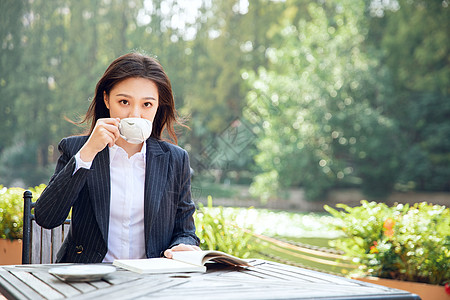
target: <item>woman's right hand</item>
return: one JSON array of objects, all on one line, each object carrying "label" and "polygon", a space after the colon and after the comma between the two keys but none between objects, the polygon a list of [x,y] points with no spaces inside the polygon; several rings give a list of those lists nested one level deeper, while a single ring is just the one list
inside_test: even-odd
[{"label": "woman's right hand", "polygon": [[87,141],[84,145],[80,150],[80,157],[82,161],[86,162],[90,162],[94,159],[98,152],[102,151],[107,145],[112,147],[120,136],[119,130],[118,128],[120,120],[119,118],[104,118],[102,119],[98,119],[94,128],[90,136]]}]

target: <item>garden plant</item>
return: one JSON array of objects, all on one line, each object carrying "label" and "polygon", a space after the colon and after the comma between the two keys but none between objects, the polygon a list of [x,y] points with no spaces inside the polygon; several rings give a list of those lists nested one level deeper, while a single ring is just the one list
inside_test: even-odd
[{"label": "garden plant", "polygon": [[444,206],[434,205],[424,202],[411,205],[400,204],[390,207],[383,203],[370,202],[363,200],[360,206],[350,207],[344,204],[336,205],[339,210],[326,205],[323,207],[333,216],[341,220],[340,224],[334,224],[335,229],[339,229],[343,233],[342,237],[331,242],[333,246],[345,252],[346,256],[353,258],[353,262],[360,265],[356,273],[384,278],[444,285],[450,281],[450,209]]},{"label": "garden plant", "polygon": [[[12,240],[22,238],[23,230],[23,197],[24,189],[15,187],[7,188],[0,185],[0,238]],[[44,189],[46,185],[43,184],[29,189],[33,194],[34,199],[37,199]]]},{"label": "garden plant", "polygon": [[196,233],[199,238],[201,243],[200,246],[203,250],[216,250],[225,252],[241,258],[247,258],[255,256],[258,251],[259,244],[253,241],[255,237],[251,234],[252,228],[246,228],[247,230],[240,228],[235,221],[237,214],[231,210],[226,210],[223,206],[213,207],[212,201],[212,197],[208,195],[208,203],[206,207],[200,203],[197,211],[194,216],[197,229]]}]

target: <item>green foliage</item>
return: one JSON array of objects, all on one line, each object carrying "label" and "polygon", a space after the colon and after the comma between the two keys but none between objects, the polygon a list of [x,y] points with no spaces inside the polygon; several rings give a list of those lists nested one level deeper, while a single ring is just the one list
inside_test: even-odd
[{"label": "green foliage", "polygon": [[[2,0],[0,4],[0,107],[0,181],[4,184],[23,182],[23,187],[47,182],[58,156],[56,145],[62,137],[81,133],[81,129],[64,120],[65,115],[77,122],[86,111],[97,81],[109,63],[123,53],[136,50],[158,57],[171,79],[178,111],[188,118],[189,131],[180,131],[179,143],[191,153],[191,165],[198,174],[213,177],[218,183],[227,179],[254,178],[253,192],[265,200],[287,187],[303,186],[309,199],[321,198],[330,188],[356,186],[372,196],[382,197],[393,189],[449,191],[449,123],[450,37],[447,33],[450,23],[448,1],[401,0],[390,3],[358,0],[302,1],[239,1],[233,0],[197,1],[189,9],[180,1],[141,1],[61,0],[54,2],[39,0]],[[245,147],[230,147],[230,132],[226,130],[237,120],[248,125]]]},{"label": "green foliage", "polygon": [[401,134],[396,138],[402,149],[400,160],[397,182],[398,189],[442,191],[450,189],[450,169],[446,166],[450,165],[450,143],[448,137],[450,133],[450,125],[448,117],[450,113],[450,36],[447,32],[450,25],[449,11],[450,7],[446,3],[438,1],[419,1],[399,0],[396,9],[387,9],[383,12],[384,16],[370,18],[370,30],[367,40],[367,44],[382,48],[385,53],[382,63],[388,68],[392,78],[390,84],[393,91],[391,101],[384,106],[385,112],[397,123],[397,127],[401,129]]},{"label": "green foliage", "polygon": [[[387,194],[391,189],[393,184],[391,179],[396,173],[395,141],[397,130],[394,123],[383,114],[382,105],[389,100],[387,90],[383,87],[387,80],[382,68],[378,66],[376,58],[380,55],[377,51],[364,48],[367,29],[367,23],[364,15],[366,1],[330,1],[323,5],[312,2],[307,6],[307,15],[299,19],[298,24],[286,24],[279,34],[285,39],[282,47],[269,49],[268,58],[272,64],[269,69],[260,69],[257,74],[250,73],[249,80],[253,90],[247,95],[248,107],[244,115],[254,122],[260,122],[262,129],[257,145],[260,152],[254,159],[264,172],[255,178],[253,189],[258,195],[263,196],[289,186],[304,186],[307,197],[312,200],[322,197],[331,187],[352,185],[357,182],[362,183],[366,190],[374,194]],[[390,144],[390,148],[383,148],[384,144]]]},{"label": "green foliage", "polygon": [[208,196],[208,206],[205,208],[201,203],[195,215],[195,221],[197,229],[196,233],[201,242],[200,247],[205,250],[218,250],[243,258],[248,258],[258,251],[258,244],[253,241],[253,237],[251,233],[251,229],[243,230],[242,228],[238,227],[234,220],[236,216],[235,212],[227,213],[223,207],[213,207],[212,202],[212,197]]},{"label": "green foliage", "polygon": [[398,0],[399,9],[387,10],[383,18],[370,18],[373,25],[373,34],[378,36],[368,42],[379,43],[387,51],[386,64],[390,66],[395,74],[395,85],[412,96],[411,91],[433,91],[447,97],[450,90],[450,63],[449,59],[450,47],[450,37],[447,33],[450,23],[448,3],[438,1]]},{"label": "green foliage", "polygon": [[[284,43],[266,49],[269,66],[245,73],[252,90],[247,94],[247,105],[244,109],[244,116],[251,122],[260,126],[255,161],[262,171],[254,180],[251,191],[264,199],[277,195],[286,187],[299,186],[304,188],[307,198],[313,200],[322,198],[330,188],[349,187],[360,187],[367,196],[380,199],[396,189],[437,190],[449,190],[449,147],[448,143],[450,102],[448,98],[449,40],[445,24],[449,24],[448,7],[439,2],[426,4],[422,1],[399,1],[399,8],[381,4],[384,16],[367,15],[377,5],[372,1],[348,1],[309,2],[302,10],[293,8],[302,1],[286,1],[286,15],[276,34]],[[410,19],[419,20],[412,27]],[[422,25],[431,23],[431,28]]]},{"label": "green foliage", "polygon": [[[13,240],[14,239],[21,239],[23,234],[23,194],[25,190],[21,188],[7,188],[0,185],[0,238]],[[36,200],[45,188],[45,185],[42,185],[31,188],[28,189],[33,193],[33,196]]]},{"label": "green foliage", "polygon": [[[252,69],[266,63],[264,53],[267,31],[283,6],[268,0],[249,5],[248,10],[239,9],[235,0],[219,0],[212,3],[197,0],[198,11],[175,1],[119,1],[61,0],[51,4],[47,1],[8,0],[0,2],[1,20],[0,39],[3,45],[0,50],[0,88],[3,95],[1,99],[0,126],[3,130],[0,134],[0,155],[7,161],[3,151],[14,151],[14,141],[20,140],[33,158],[32,170],[44,170],[58,159],[56,146],[60,139],[68,135],[79,134],[82,130],[65,121],[65,115],[76,122],[85,113],[95,88],[95,84],[110,62],[118,56],[127,52],[137,50],[155,57],[161,62],[171,79],[177,108],[183,116],[192,116],[188,124],[193,130],[180,133],[180,144],[193,153],[199,153],[236,118],[240,118],[245,92],[239,71],[245,66]],[[16,182],[20,180],[34,183],[47,182],[49,176],[40,171],[33,174],[4,171],[0,176],[0,181]],[[230,164],[227,168],[235,172],[248,171],[252,160],[252,154],[245,150],[235,159],[229,160]],[[194,158],[192,163],[195,170],[200,171]],[[225,152],[227,148],[221,148],[220,152]]]},{"label": "green foliage", "polygon": [[370,202],[363,200],[359,206],[353,208],[343,204],[336,205],[341,211],[325,205],[325,210],[335,217],[341,220],[341,224],[334,224],[335,228],[341,231],[344,237],[334,241],[332,246],[342,250],[356,263],[360,265],[359,272],[365,274],[379,277],[436,284],[443,284],[450,280],[450,209],[443,206],[429,204],[425,202],[417,203],[412,206],[400,204],[396,206],[390,207],[383,203]]},{"label": "green foliage", "polygon": [[3,0],[0,4],[0,40],[2,44],[0,48],[0,93],[3,95],[0,98],[0,123],[0,154],[13,140],[12,132],[16,131],[16,121],[17,117],[14,113],[14,99],[20,91],[20,87],[16,82],[19,75],[17,68],[18,63],[20,62],[22,51],[19,46],[21,41],[21,34],[22,28],[21,24],[26,0]]},{"label": "green foliage", "polygon": [[25,186],[30,186],[37,182],[49,181],[48,180],[54,172],[54,164],[50,164],[45,166],[37,165],[35,164],[38,159],[38,154],[34,150],[38,144],[34,141],[20,141],[10,146],[4,151],[0,155],[0,177],[5,185],[10,186],[16,184],[17,180],[22,181]]}]

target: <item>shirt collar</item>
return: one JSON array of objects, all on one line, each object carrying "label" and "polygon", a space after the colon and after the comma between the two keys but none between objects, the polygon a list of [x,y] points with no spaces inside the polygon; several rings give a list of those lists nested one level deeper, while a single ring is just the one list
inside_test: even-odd
[{"label": "shirt collar", "polygon": [[[118,150],[125,152],[125,150],[119,146],[115,144],[111,147],[107,147],[109,148],[109,152],[110,164],[114,159],[115,155],[117,154]],[[132,157],[136,156],[145,158],[146,154],[146,143],[144,142],[140,151],[132,156]]]}]

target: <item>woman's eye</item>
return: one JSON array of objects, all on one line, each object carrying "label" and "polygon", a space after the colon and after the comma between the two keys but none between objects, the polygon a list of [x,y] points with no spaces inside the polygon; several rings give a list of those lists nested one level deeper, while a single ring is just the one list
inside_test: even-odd
[{"label": "woman's eye", "polygon": [[127,103],[128,105],[128,100],[120,100],[119,102],[126,105]]},{"label": "woman's eye", "polygon": [[143,106],[147,107],[151,107],[154,105],[150,102],[147,102],[143,104],[145,105]]}]

